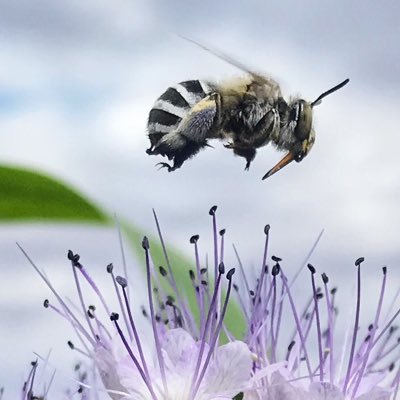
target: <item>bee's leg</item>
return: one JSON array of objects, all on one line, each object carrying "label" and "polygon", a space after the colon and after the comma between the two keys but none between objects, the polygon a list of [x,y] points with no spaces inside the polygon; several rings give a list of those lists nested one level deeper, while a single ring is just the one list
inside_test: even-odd
[{"label": "bee's leg", "polygon": [[245,158],[246,159],[246,163],[245,170],[249,170],[249,168],[256,155],[256,148],[254,147],[244,146],[239,143],[237,143],[233,148],[234,154]]},{"label": "bee's leg", "polygon": [[212,137],[217,128],[218,113],[220,97],[216,92],[207,96],[192,107],[192,109],[184,117],[176,130],[164,135],[155,146],[154,149],[149,149],[150,154],[160,154],[174,160],[173,166],[165,163],[160,164],[162,168],[167,168],[170,172],[180,168],[185,161],[195,155],[203,148],[208,146],[207,139]]},{"label": "bee's leg", "polygon": [[278,112],[274,109],[271,109],[260,119],[256,125],[253,130],[252,136],[252,140],[255,146],[255,147],[259,147],[266,143],[265,142],[269,141],[270,137],[274,130],[279,127],[280,119]]}]

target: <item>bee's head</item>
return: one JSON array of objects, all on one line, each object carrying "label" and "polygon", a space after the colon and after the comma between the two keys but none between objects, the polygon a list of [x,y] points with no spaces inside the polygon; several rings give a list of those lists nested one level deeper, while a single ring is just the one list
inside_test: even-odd
[{"label": "bee's head", "polygon": [[291,104],[289,112],[289,123],[293,123],[294,127],[293,133],[296,139],[293,145],[283,159],[278,162],[268,173],[264,175],[263,180],[274,174],[294,160],[300,162],[310,151],[315,141],[315,133],[312,127],[312,119],[313,107],[321,103],[322,99],[346,85],[350,81],[347,78],[346,80],[325,92],[320,95],[316,100],[310,103],[302,99],[297,100]]}]

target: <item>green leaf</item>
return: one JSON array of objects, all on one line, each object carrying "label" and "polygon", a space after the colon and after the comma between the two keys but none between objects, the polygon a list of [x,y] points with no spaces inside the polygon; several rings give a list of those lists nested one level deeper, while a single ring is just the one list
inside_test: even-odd
[{"label": "green leaf", "polygon": [[[167,246],[167,251],[171,266],[176,282],[181,294],[186,294],[191,309],[198,321],[198,306],[191,280],[189,277],[189,270],[194,268],[194,262],[190,260],[177,250]],[[231,298],[229,302],[224,321],[228,331],[232,333],[236,339],[240,339],[244,338],[246,325],[243,313],[236,302]],[[144,251],[141,245],[144,234],[127,223],[123,223],[123,228],[135,252],[140,258],[141,263],[144,265],[145,262]],[[165,267],[166,262],[163,250],[159,240],[154,238],[149,238],[150,242],[150,250],[153,261],[156,268],[161,265]]]},{"label": "green leaf", "polygon": [[21,221],[36,220],[76,222],[91,222],[104,223],[109,220],[102,211],[82,196],[74,189],[47,175],[18,167],[0,166],[0,221]]}]

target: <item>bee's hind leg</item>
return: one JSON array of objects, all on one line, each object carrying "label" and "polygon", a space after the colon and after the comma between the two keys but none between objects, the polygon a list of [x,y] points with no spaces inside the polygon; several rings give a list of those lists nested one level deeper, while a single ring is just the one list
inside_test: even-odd
[{"label": "bee's hind leg", "polygon": [[165,162],[160,162],[155,165],[160,167],[159,170],[166,167],[168,172],[172,172],[181,167],[184,161],[185,160],[178,160],[178,162],[176,158],[174,159],[174,163],[172,166],[169,164]]}]

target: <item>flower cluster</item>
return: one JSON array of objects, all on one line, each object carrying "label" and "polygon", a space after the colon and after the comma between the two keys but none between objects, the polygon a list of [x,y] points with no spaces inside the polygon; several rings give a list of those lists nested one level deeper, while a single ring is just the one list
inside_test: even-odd
[{"label": "flower cluster", "polygon": [[[236,280],[235,269],[226,269],[223,258],[225,230],[217,231],[216,206],[209,211],[213,221],[214,263],[211,267],[200,262],[197,234],[189,239],[194,248],[194,269],[189,271],[196,307],[189,305],[188,297],[177,284],[156,215],[155,219],[166,266],[155,266],[152,259],[150,242],[146,236],[141,241],[145,260],[148,304],[141,310],[151,328],[151,340],[140,335],[134,315],[127,276],[115,275],[113,264],[108,264],[107,269],[117,300],[118,310],[111,310],[105,296],[82,263],[79,255],[69,250],[68,254],[76,287],[80,311],[70,305],[53,286],[47,277],[21,248],[30,262],[53,293],[56,302],[45,301],[44,306],[56,312],[74,327],[79,345],[69,341],[69,346],[94,364],[103,386],[84,384],[92,391],[101,392],[114,400],[126,399],[145,400],[207,400],[216,399],[277,400],[330,399],[387,400],[396,398],[400,380],[400,368],[395,362],[399,357],[398,348],[400,341],[395,336],[396,328],[393,324],[400,311],[395,312],[391,318],[384,318],[382,311],[388,270],[384,267],[381,288],[377,301],[377,307],[367,332],[362,337],[360,332],[361,272],[362,257],[356,261],[357,292],[354,299],[355,318],[344,342],[339,345],[334,330],[338,320],[337,306],[335,302],[336,288],[331,287],[327,275],[321,274],[321,288],[317,283],[316,269],[308,263],[310,279],[310,297],[303,307],[298,306],[303,302],[294,297],[293,285],[298,274],[290,281],[285,274],[280,257],[268,256],[269,226],[264,227],[265,245],[262,264],[258,278],[251,281],[238,256],[238,268],[242,278]],[[240,304],[246,326],[244,337],[235,338],[225,320],[229,302]],[[83,282],[95,296],[94,303],[89,304],[83,289]],[[32,399],[27,395],[22,399]]]}]

